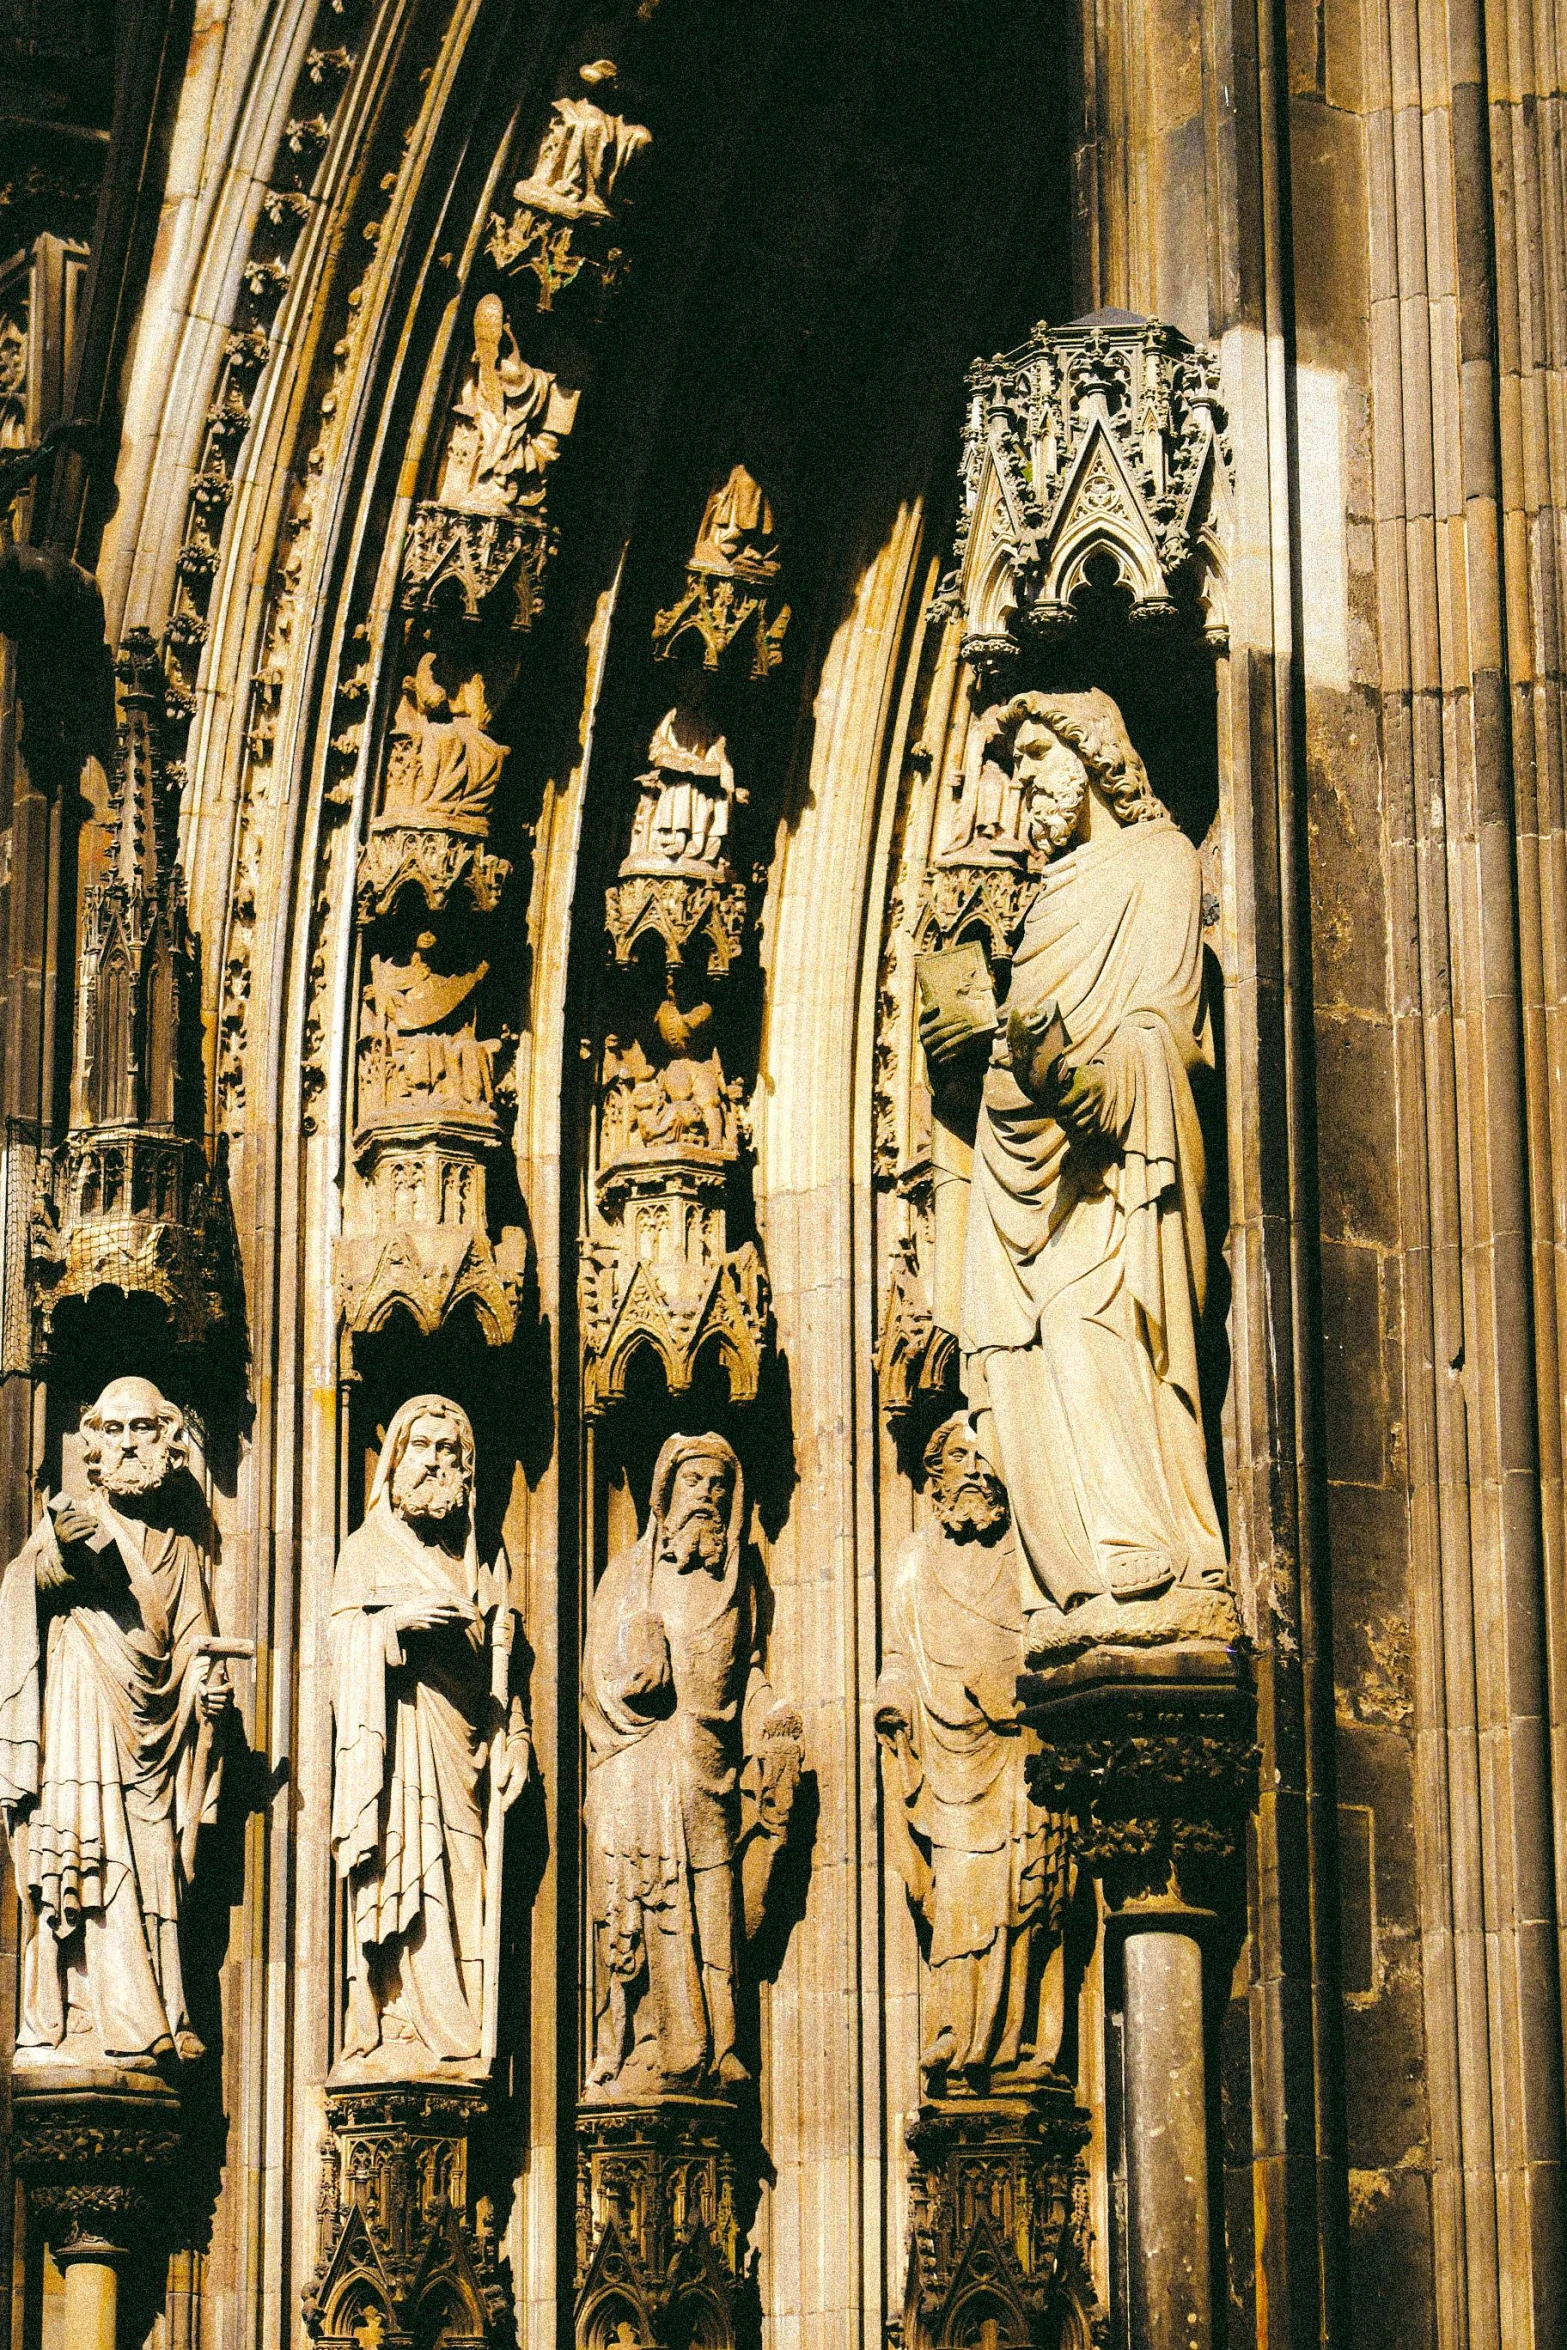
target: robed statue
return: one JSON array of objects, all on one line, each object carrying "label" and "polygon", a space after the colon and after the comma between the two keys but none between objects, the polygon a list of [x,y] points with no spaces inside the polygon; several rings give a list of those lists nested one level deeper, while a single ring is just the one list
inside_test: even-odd
[{"label": "robed statue", "polygon": [[0,1586],[0,1804],[9,1832],[22,1912],[21,2012],[15,2060],[18,2073],[47,2065],[143,2071],[204,2054],[188,2015],[180,1949],[180,1918],[194,1872],[201,1828],[215,1817],[220,1778],[217,1739],[234,1700],[223,1658],[248,1646],[217,1638],[199,1543],[177,1523],[189,1449],[183,1415],[146,1379],[113,1380],[80,1421],[89,1497],[54,1496]]},{"label": "robed statue", "polygon": [[585,2094],[588,2102],[636,2102],[671,2092],[730,2092],[748,2077],[736,2047],[736,1968],[742,1942],[760,1922],[769,1874],[787,1828],[800,1760],[798,1715],[777,1701],[762,1671],[763,1585],[746,1544],[745,1495],[739,1461],[722,1437],[672,1437],[657,1456],[646,1531],[610,1561],[589,1604],[581,1709],[589,1748],[585,1816],[596,1988],[595,2048]]},{"label": "robed statue", "polygon": [[899,1552],[890,1576],[883,1666],[875,1699],[896,1852],[912,1900],[927,1926],[921,2064],[928,2092],[943,2095],[952,2084],[985,2091],[1048,2078],[1060,2050],[1063,2020],[1062,1924],[1069,1883],[1065,1822],[1030,1799],[1026,1770],[1036,1745],[1019,1720],[1018,1681],[1023,1661],[1023,1619],[1006,1495],[961,1412],[936,1429],[924,1456],[935,1523],[914,1533]]},{"label": "robed statue", "polygon": [[1032,1611],[1027,1644],[1039,1657],[1096,1643],[1233,1637],[1237,1626],[1200,1418],[1197,1334],[1205,1287],[1204,1154],[1192,1075],[1213,1062],[1202,965],[1200,860],[1153,792],[1114,701],[1100,692],[1019,695],[1004,711],[1044,876],[1023,926],[998,1027],[983,1037],[956,1016],[926,1016],[921,1030],[937,1076],[974,1047],[989,1048],[976,1134],[959,1331],[964,1388],[982,1445],[1003,1479],[1023,1553]]},{"label": "robed statue", "polygon": [[515,1684],[516,1624],[504,1554],[492,1569],[480,1566],[473,1527],[474,1439],[467,1413],[446,1397],[420,1394],[400,1407],[386,1431],[363,1525],[343,1544],[334,1574],[330,1624],[334,1725],[331,1842],[348,1905],[348,1985],[339,2079],[476,2078],[493,2060],[504,1817],[532,1774],[532,1752],[521,1690]]}]

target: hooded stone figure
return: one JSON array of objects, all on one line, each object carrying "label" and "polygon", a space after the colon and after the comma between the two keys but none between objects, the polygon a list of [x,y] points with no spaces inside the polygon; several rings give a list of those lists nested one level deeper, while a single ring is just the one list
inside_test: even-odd
[{"label": "hooded stone figure", "polygon": [[611,1560],[590,1602],[581,1709],[589,1748],[585,1817],[598,1992],[595,2053],[586,2088],[589,2101],[631,2099],[679,2088],[732,2087],[747,2078],[735,2048],[735,1967],[739,1935],[759,1920],[763,1872],[749,1869],[742,1889],[742,1853],[773,1855],[784,1830],[799,1761],[797,1716],[777,1703],[761,1669],[760,1581],[745,1548],[745,1496],[739,1460],[722,1437],[707,1435],[666,1441],[655,1466],[647,1526],[641,1538]]},{"label": "hooded stone figure", "polygon": [[484,2051],[486,1903],[499,1900],[499,1821],[530,1776],[531,1748],[519,1693],[510,1687],[513,1620],[505,1556],[490,1570],[479,1564],[473,1524],[474,1438],[467,1414],[445,1396],[419,1395],[402,1405],[388,1426],[364,1523],[342,1546],[334,1576],[330,1631],[335,1727],[331,1845],[349,1900],[349,1980],[342,2064],[378,2078],[422,2077],[448,2067],[476,2068]]},{"label": "hooded stone figure", "polygon": [[188,1458],[184,1418],[148,1380],[114,1380],[81,1420],[91,1496],[84,1502],[57,1495],[0,1585],[0,1796],[23,1904],[22,2009],[15,2061],[19,2072],[52,2063],[148,2071],[169,2056],[192,2061],[204,2052],[186,2011],[178,1928],[200,1824],[214,1815],[219,1787],[211,1731],[233,1703],[226,1673],[213,1670],[214,1624],[197,1542],[168,1523],[170,1490]]}]

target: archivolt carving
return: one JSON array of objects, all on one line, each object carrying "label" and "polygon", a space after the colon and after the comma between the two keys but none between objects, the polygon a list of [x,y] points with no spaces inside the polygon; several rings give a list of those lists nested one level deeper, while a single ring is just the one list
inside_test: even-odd
[{"label": "archivolt carving", "polygon": [[616,237],[640,162],[653,142],[649,129],[612,110],[619,78],[615,62],[601,58],[579,69],[580,93],[557,99],[531,168],[513,190],[517,205],[510,218],[491,216],[489,250],[498,268],[512,273],[527,272],[535,278],[538,309],[551,311],[558,296],[587,281],[600,307],[625,274],[625,254]]},{"label": "archivolt carving", "polygon": [[750,676],[761,680],[778,667],[790,615],[788,604],[773,606],[773,590],[780,571],[773,510],[766,492],[743,464],[736,464],[710,495],[687,571],[684,592],[674,605],[656,615],[653,632],[654,653],[663,660],[672,657],[687,639],[699,643],[705,669],[717,670],[735,645],[750,642]]},{"label": "archivolt carving", "polygon": [[[735,1233],[746,1148],[745,1083],[726,1062],[735,988],[742,966],[751,892],[733,864],[735,822],[750,800],[711,700],[740,681],[707,682],[723,651],[696,631],[704,646],[700,668],[685,663],[680,697],[653,730],[618,875],[606,891],[606,924],[621,979],[598,1069],[593,1212],[583,1242],[579,1292],[584,1340],[584,1405],[595,1414],[622,1400],[629,1365],[643,1347],[658,1357],[671,1393],[688,1391],[705,1348],[723,1363],[735,1402],[756,1397],[770,1340],[770,1303],[765,1269],[756,1243]],[[707,501],[688,580],[772,582],[780,570],[770,502],[743,465],[736,465]],[[655,624],[655,653],[663,658],[686,630],[680,606]],[[715,1002],[693,1000],[688,968],[704,951]],[[650,995],[655,954],[662,965],[663,997]],[[788,615],[777,620],[774,653]]]}]

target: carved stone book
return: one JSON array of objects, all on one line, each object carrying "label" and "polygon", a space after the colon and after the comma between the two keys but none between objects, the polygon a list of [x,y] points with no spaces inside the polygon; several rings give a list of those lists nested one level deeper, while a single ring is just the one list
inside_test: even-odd
[{"label": "carved stone book", "polygon": [[915,970],[922,1011],[937,1011],[943,1018],[962,1017],[971,1023],[976,1033],[997,1028],[999,1017],[984,951],[977,942],[969,941],[938,952],[916,955]]}]

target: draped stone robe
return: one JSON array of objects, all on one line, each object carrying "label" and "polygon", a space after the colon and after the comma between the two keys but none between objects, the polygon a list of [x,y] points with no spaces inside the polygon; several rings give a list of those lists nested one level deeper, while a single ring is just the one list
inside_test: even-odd
[{"label": "draped stone robe", "polygon": [[216,1810],[220,1779],[215,1767],[198,1781],[195,1765],[205,1664],[196,1644],[215,1631],[198,1546],[188,1536],[121,1517],[100,1493],[85,1505],[100,1518],[100,1544],[73,1544],[63,1553],[47,1514],[0,1583],[0,1800],[9,1826],[24,1912],[23,1995],[17,2060],[53,2049],[84,2062],[162,2057],[189,2026],[179,1948],[179,1913],[185,1887],[179,1845],[194,1805],[209,1822]]},{"label": "draped stone robe", "polygon": [[656,1512],[640,1540],[611,1559],[590,1601],[582,1686],[582,1715],[589,1751],[585,1801],[590,1905],[609,1973],[629,1985],[646,1970],[648,1995],[638,2016],[636,2038],[645,2063],[666,2080],[703,2070],[711,2053],[692,1872],[734,1868],[739,1839],[743,1714],[755,1716],[772,1698],[760,1671],[756,1597],[734,1530],[719,1574],[696,1564],[683,1572],[657,1556],[663,1526]]},{"label": "draped stone robe", "polygon": [[[431,2063],[470,2064],[480,2056],[483,2007],[483,1935],[486,1896],[484,1784],[496,1717],[488,1647],[476,1651],[459,1625],[399,1634],[392,1613],[402,1602],[434,1596],[466,1598],[487,1615],[506,1599],[498,1578],[479,1569],[471,1537],[461,1554],[421,1541],[382,1492],[363,1524],[342,1546],[334,1576],[330,1631],[335,1739],[331,1840],[338,1870],[348,1884],[352,1954],[345,2059],[367,2058],[388,2038],[421,2042]],[[426,2069],[424,2058],[410,2054],[413,2071]]]},{"label": "draped stone robe", "polygon": [[1164,814],[1063,854],[1051,863],[1022,930],[1006,1007],[1059,1007],[1074,1063],[1097,1062],[1104,1072],[1106,1140],[1080,1144],[1016,1084],[1002,1026],[983,1088],[968,1223],[960,1339],[968,1401],[1006,1485],[1032,1582],[1060,1608],[1086,1595],[1151,1596],[1172,1585],[1222,1585],[1227,1572],[1201,1432],[1196,1333],[1204,1290],[1203,1151],[1190,1071],[1212,1058],[1203,1000],[1199,862],[1192,846]]},{"label": "draped stone robe", "polygon": [[1040,1926],[1058,1927],[1066,1873],[1062,1822],[1030,1801],[1024,1770],[1032,1744],[1018,1729],[1016,1685],[1023,1658],[1016,1555],[1011,1539],[958,1543],[934,1528],[913,1536],[899,1554],[891,1578],[884,1664],[876,1695],[878,1711],[890,1706],[912,1724],[912,1737],[891,1743],[888,1760],[906,1828],[904,1876],[930,1927],[923,2061],[960,2069],[1013,2067],[1032,2054],[1030,1937]]}]

